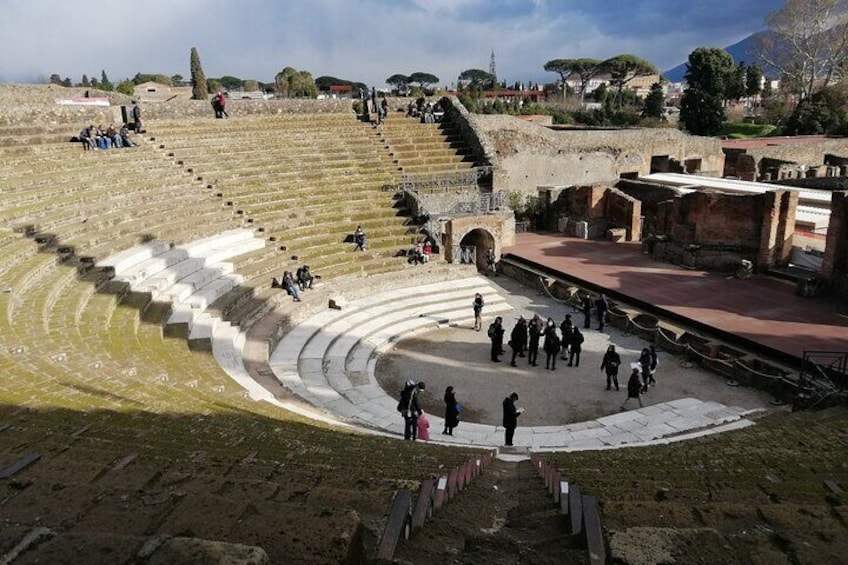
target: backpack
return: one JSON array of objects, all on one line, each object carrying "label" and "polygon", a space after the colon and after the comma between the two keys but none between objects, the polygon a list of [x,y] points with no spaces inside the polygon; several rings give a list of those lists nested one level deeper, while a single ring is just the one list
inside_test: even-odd
[{"label": "backpack", "polygon": [[495,325],[493,322],[489,327],[487,332],[488,336],[490,339],[494,338],[496,333]]},{"label": "backpack", "polygon": [[414,387],[407,385],[401,390],[400,397],[397,407],[397,411],[404,412],[408,409],[410,404],[412,391]]}]

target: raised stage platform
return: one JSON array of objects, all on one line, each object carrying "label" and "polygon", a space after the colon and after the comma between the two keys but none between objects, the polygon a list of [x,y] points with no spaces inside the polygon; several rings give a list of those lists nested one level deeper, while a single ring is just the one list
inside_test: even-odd
[{"label": "raised stage platform", "polygon": [[642,253],[638,244],[583,240],[550,233],[517,234],[517,245],[503,249],[503,258],[512,258],[545,273],[597,292],[604,291],[615,300],[630,304],[644,311],[694,329],[699,332],[794,365],[799,365],[805,351],[848,351],[848,309],[845,303],[823,298],[803,298],[795,295],[795,285],[788,281],[756,275],[742,281],[728,275],[687,269],[655,261]]}]

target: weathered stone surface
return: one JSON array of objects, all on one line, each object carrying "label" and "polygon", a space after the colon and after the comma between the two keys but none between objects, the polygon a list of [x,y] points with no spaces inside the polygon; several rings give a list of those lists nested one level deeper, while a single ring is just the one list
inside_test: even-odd
[{"label": "weathered stone surface", "polygon": [[270,563],[268,556],[261,547],[192,538],[183,538],[178,537],[168,539],[157,548],[146,564],[151,565],[170,565],[176,563],[193,563],[199,565],[264,565]]}]

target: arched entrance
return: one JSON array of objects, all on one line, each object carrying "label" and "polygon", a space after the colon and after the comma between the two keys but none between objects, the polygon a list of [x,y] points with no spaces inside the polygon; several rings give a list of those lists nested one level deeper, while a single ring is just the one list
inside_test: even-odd
[{"label": "arched entrance", "polygon": [[[497,256],[498,251],[494,237],[488,230],[480,228],[474,228],[462,237],[459,245],[461,250],[467,251],[464,256],[472,260],[476,265],[479,270],[485,270],[486,266],[486,252],[491,249],[493,253]],[[473,247],[474,252],[473,259],[468,253]],[[460,258],[464,257],[461,253]]]}]

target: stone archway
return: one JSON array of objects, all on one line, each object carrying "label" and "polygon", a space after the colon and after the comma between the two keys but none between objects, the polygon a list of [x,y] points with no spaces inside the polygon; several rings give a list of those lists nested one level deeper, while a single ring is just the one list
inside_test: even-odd
[{"label": "stone archway", "polygon": [[476,266],[478,270],[485,270],[486,266],[486,262],[485,257],[488,250],[490,249],[494,252],[496,257],[499,255],[499,249],[497,248],[495,239],[491,232],[484,228],[475,228],[466,233],[458,243],[461,248],[473,247],[477,250],[474,255]]},{"label": "stone archway", "polygon": [[474,248],[476,256],[473,261],[479,269],[485,269],[485,254],[487,250],[492,249],[496,257],[500,257],[503,248],[515,244],[515,221],[513,211],[502,211],[479,216],[466,216],[447,220],[443,227],[443,241],[446,260],[455,263],[461,263],[463,259],[462,250],[464,246]]}]

